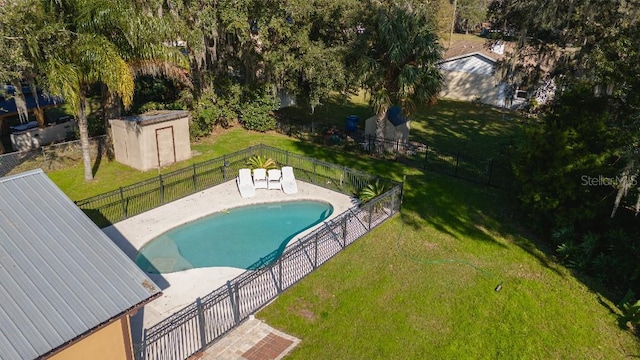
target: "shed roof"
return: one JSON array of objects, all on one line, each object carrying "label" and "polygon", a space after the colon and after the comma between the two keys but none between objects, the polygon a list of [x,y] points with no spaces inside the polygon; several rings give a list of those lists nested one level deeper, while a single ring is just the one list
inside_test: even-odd
[{"label": "shed roof", "polygon": [[132,122],[136,123],[141,126],[151,125],[154,124],[178,119],[187,118],[189,117],[189,112],[182,110],[165,110],[161,111],[157,111],[149,113],[143,114],[124,117],[117,119],[112,120],[120,120],[128,122]]},{"label": "shed roof", "polygon": [[0,179],[0,335],[0,359],[32,359],[47,353],[102,324],[111,320],[160,293],[160,289],[75,205],[40,169]]}]

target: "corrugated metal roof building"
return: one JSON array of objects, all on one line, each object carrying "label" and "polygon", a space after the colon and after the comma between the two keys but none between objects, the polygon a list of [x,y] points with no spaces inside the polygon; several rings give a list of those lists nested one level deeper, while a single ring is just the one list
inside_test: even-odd
[{"label": "corrugated metal roof building", "polygon": [[160,290],[88,217],[40,170],[36,170],[0,179],[0,359],[31,359],[54,352],[111,320],[136,309],[160,294]]}]

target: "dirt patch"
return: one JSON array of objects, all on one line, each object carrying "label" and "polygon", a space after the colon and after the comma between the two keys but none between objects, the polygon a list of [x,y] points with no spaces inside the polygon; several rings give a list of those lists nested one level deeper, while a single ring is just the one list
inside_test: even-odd
[{"label": "dirt patch", "polygon": [[308,309],[298,309],[295,313],[302,318],[310,322],[315,322],[315,321],[317,317],[315,313],[315,312],[312,311]]},{"label": "dirt patch", "polygon": [[292,307],[291,306],[290,312],[312,323],[317,319],[316,313],[310,309],[314,306],[311,303],[300,297]]},{"label": "dirt patch", "polygon": [[438,244],[437,243],[429,242],[424,242],[424,245],[425,249],[430,250],[434,250],[438,248]]}]

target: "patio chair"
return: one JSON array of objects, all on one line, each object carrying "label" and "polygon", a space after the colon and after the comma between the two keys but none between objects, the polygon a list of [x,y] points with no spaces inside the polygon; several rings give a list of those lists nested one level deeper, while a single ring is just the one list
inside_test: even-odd
[{"label": "patio chair", "polygon": [[240,169],[239,174],[236,180],[239,191],[242,197],[245,198],[251,197],[255,195],[255,189],[252,177],[251,176],[251,169]]},{"label": "patio chair", "polygon": [[267,170],[263,168],[258,168],[253,170],[253,180],[255,189],[266,189],[268,188],[267,179]]},{"label": "patio chair", "polygon": [[267,188],[270,189],[276,189],[280,190],[281,188],[281,170],[277,169],[272,169],[268,170],[268,183]]},{"label": "patio chair", "polygon": [[283,166],[282,169],[282,174],[281,185],[282,189],[285,194],[293,194],[298,191],[297,184],[293,171],[293,167],[289,166]]}]

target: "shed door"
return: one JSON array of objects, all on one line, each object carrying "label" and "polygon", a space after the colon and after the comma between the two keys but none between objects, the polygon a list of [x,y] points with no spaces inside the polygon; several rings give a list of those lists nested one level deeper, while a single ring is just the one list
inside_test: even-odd
[{"label": "shed door", "polygon": [[158,160],[158,166],[160,167],[174,163],[176,161],[174,135],[173,128],[174,127],[170,126],[168,127],[156,129],[156,140]]}]

